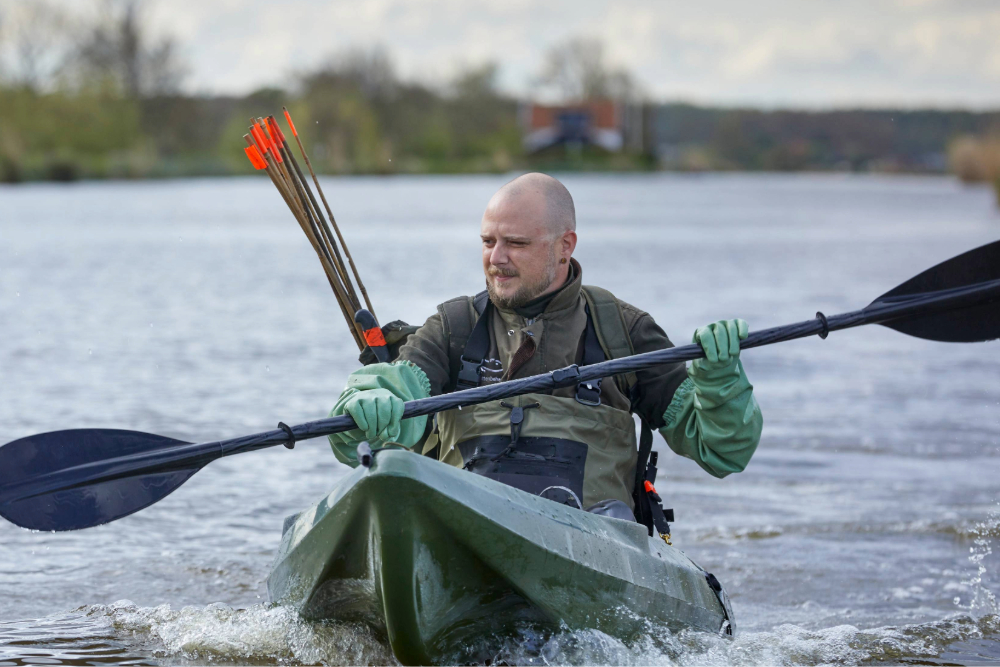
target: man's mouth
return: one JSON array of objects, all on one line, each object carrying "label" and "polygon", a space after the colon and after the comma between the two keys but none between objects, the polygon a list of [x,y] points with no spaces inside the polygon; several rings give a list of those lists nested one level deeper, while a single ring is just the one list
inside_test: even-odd
[{"label": "man's mouth", "polygon": [[517,277],[519,275],[515,272],[508,273],[497,271],[492,271],[488,274],[495,284],[504,284]]}]

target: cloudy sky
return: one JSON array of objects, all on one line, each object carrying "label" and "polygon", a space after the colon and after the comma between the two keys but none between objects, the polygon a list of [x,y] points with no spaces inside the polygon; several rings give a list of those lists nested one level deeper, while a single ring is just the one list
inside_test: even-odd
[{"label": "cloudy sky", "polygon": [[[652,97],[731,105],[818,107],[864,105],[1000,107],[1000,0],[659,0],[284,0],[280,2],[261,0],[147,0],[147,17],[155,30],[175,35],[192,70],[186,85],[196,91],[241,93],[260,86],[287,81],[290,73],[307,68],[346,48],[379,45],[390,51],[402,76],[429,82],[442,82],[460,67],[494,60],[500,63],[502,86],[515,93],[528,93],[547,48],[574,35],[600,38],[605,44],[611,61],[630,70]],[[80,6],[79,0],[56,0],[68,6]],[[0,0],[1,8],[25,0]]]}]

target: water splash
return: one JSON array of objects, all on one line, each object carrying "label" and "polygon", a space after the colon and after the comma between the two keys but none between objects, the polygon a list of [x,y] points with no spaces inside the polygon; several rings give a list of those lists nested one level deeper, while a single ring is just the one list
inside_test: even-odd
[{"label": "water splash", "polygon": [[992,545],[993,540],[1000,532],[1000,509],[994,508],[985,520],[976,524],[971,533],[973,544],[969,549],[970,553],[968,558],[977,571],[961,583],[972,590],[971,599],[967,605],[961,605],[961,598],[954,599],[957,605],[966,609],[975,617],[996,616],[1000,613],[1000,606],[995,594],[984,585],[984,577],[987,573],[987,561],[993,552]]},{"label": "water splash", "polygon": [[985,638],[994,642],[1000,639],[1000,617],[994,615],[978,618],[965,615],[929,623],[862,630],[848,624],[817,630],[810,630],[794,625],[783,625],[766,632],[744,633],[731,640],[708,634],[686,631],[675,635],[664,629],[647,633],[634,643],[627,644],[597,631],[564,631],[543,639],[528,633],[505,643],[495,657],[494,663],[524,665],[549,665],[562,664],[585,665],[796,665],[825,664],[850,665],[892,664],[937,658],[953,644]]},{"label": "water splash", "polygon": [[84,609],[87,616],[110,626],[119,634],[151,647],[154,656],[161,658],[179,658],[205,663],[246,663],[383,665],[396,663],[390,649],[365,627],[340,623],[310,623],[302,619],[290,608],[255,605],[245,609],[235,609],[220,603],[199,607],[188,606],[176,611],[167,605],[144,609],[126,600],[109,605],[96,605]]},{"label": "water splash", "polygon": [[[75,612],[22,623],[0,623],[0,661],[26,659],[53,664],[80,664],[96,660],[150,664],[281,664],[370,665],[397,664],[384,640],[365,627],[340,623],[304,621],[290,608],[255,605],[245,609],[234,609],[222,604],[174,609],[167,605],[147,609],[125,601],[112,604],[84,607]],[[527,628],[507,639],[486,638],[477,646],[458,647],[452,662],[463,662],[462,656],[476,655],[478,663],[526,665],[808,665],[813,664],[862,665],[949,662],[991,663],[1000,659],[1000,616],[992,613],[978,617],[964,614],[932,622],[864,629],[845,624],[816,630],[788,624],[763,632],[742,633],[732,640],[709,634],[688,631],[674,634],[662,627],[650,625],[633,641],[622,641],[595,630],[540,632]]]}]

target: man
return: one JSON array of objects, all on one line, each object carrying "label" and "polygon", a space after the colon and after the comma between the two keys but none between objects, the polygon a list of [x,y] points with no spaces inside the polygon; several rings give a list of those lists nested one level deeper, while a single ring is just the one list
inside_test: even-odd
[{"label": "man", "polygon": [[375,446],[390,442],[410,448],[514,486],[583,508],[617,500],[632,509],[638,455],[632,412],[661,433],[674,453],[689,457],[716,478],[744,470],[759,441],[763,419],[739,359],[739,341],[749,334],[746,321],[725,320],[696,330],[694,337],[707,356],[685,368],[684,364],[666,365],[626,376],[439,413],[429,425],[426,416],[402,421],[403,402],[478,385],[531,376],[575,364],[582,365],[673,346],[648,314],[595,287],[582,287],[582,267],[572,257],[577,241],[574,203],[567,189],[553,177],[532,172],[506,184],[492,197],[480,223],[487,291],[475,297],[462,297],[446,302],[401,347],[396,362],[368,365],[352,374],[331,415],[351,414],[360,428],[329,437],[338,459],[356,466],[355,446],[365,439]]}]

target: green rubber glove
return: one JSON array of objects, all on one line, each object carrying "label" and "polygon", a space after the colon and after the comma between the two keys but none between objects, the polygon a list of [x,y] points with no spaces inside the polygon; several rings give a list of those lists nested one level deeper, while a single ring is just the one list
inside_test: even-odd
[{"label": "green rubber glove", "polygon": [[423,437],[428,417],[424,416],[401,420],[405,402],[430,396],[430,383],[425,373],[410,361],[396,361],[391,363],[379,363],[366,366],[352,373],[330,416],[350,415],[360,428],[328,436],[332,449],[339,460],[355,468],[358,464],[356,449],[359,442],[366,441],[374,448],[390,442],[412,448]]},{"label": "green rubber glove", "polygon": [[688,369],[688,378],[681,384],[664,414],[665,426],[659,429],[673,452],[692,459],[713,476],[721,477],[744,470],[758,445],[762,429],[762,416],[739,358],[739,342],[747,337],[749,330],[746,321],[735,319],[722,321],[697,329],[692,340],[703,348],[707,357],[692,362]]}]

